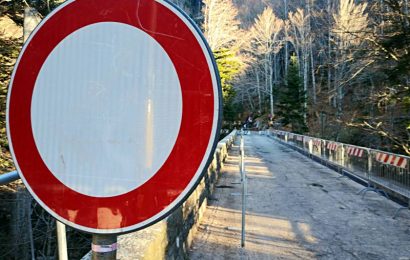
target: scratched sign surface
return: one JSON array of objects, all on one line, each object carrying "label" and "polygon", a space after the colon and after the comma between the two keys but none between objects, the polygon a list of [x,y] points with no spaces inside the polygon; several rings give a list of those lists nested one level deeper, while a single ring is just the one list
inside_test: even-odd
[{"label": "scratched sign surface", "polygon": [[211,53],[200,31],[186,15],[167,1],[141,0],[79,0],[66,2],[44,19],[31,35],[23,48],[13,73],[8,100],[8,115],[7,120],[8,134],[14,160],[22,179],[36,200],[53,216],[68,225],[91,233],[122,233],[142,228],[163,218],[183,202],[197,184],[208,165],[216,145],[220,122],[221,93],[215,64]]}]

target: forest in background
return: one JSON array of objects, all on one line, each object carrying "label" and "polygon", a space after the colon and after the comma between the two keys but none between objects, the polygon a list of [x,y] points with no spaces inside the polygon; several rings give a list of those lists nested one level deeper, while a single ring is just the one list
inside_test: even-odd
[{"label": "forest in background", "polygon": [[259,0],[204,0],[202,11],[202,27],[216,58],[221,71],[224,96],[224,123],[243,122],[247,116],[251,115],[276,128],[347,143],[410,155],[410,127],[409,50],[410,38],[409,4],[407,0],[283,0],[279,1]]},{"label": "forest in background", "polygon": [[[271,127],[352,144],[410,155],[410,97],[409,78],[410,56],[410,25],[408,0],[170,0],[191,16],[204,33],[214,53],[221,76],[224,102],[224,128],[240,127],[250,114],[260,122],[260,127]],[[0,5],[0,99],[0,171],[5,172],[14,168],[8,150],[5,125],[5,112],[7,89],[14,63],[23,42],[22,33],[24,8],[28,6],[36,8],[43,17],[64,1],[58,0],[1,0]]]}]

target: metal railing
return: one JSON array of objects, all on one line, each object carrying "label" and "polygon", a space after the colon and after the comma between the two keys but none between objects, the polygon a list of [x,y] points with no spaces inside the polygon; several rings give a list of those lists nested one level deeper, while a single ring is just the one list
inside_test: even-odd
[{"label": "metal railing", "polygon": [[402,207],[397,210],[393,217],[397,216],[400,210],[410,208],[410,157],[402,155],[394,154],[378,150],[341,143],[308,136],[295,134],[284,131],[272,130],[267,133],[277,138],[277,139],[295,148],[306,155],[325,164],[338,171],[342,176],[346,173],[368,186],[359,192],[364,197],[367,191],[373,191],[383,195],[389,198],[389,194],[393,194],[401,199],[407,200],[407,207]]},{"label": "metal railing", "polygon": [[18,171],[13,171],[11,172],[10,172],[3,174],[0,175],[0,185],[5,185],[14,181],[18,180],[20,178],[17,172]]},{"label": "metal railing", "polygon": [[[68,258],[67,246],[66,229],[64,224],[56,220],[57,241],[58,247],[57,245],[59,259],[62,260],[67,260]],[[20,177],[17,171],[14,171],[6,173],[0,175],[0,185],[6,185],[12,182],[16,181],[20,179]],[[30,243],[31,251],[31,259],[35,259],[35,258],[33,242],[31,239]],[[33,228],[30,228],[29,232],[33,231],[31,229]],[[31,232],[31,236],[34,236],[33,235]]]}]

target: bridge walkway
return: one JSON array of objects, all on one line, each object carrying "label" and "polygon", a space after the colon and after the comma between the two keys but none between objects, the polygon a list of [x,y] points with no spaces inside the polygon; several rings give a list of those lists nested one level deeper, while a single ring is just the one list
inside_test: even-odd
[{"label": "bridge walkway", "polygon": [[241,189],[238,165],[238,140],[231,151],[215,192],[197,232],[190,250],[190,259],[394,259],[403,260],[410,259],[410,212],[406,212],[396,219],[392,219],[392,215],[399,206],[393,202],[373,193],[368,193],[364,199],[356,193],[364,187],[346,178],[342,178],[335,172],[313,161],[265,136],[253,135],[244,136],[246,157],[245,164],[248,181],[245,248],[240,248],[241,230]]}]

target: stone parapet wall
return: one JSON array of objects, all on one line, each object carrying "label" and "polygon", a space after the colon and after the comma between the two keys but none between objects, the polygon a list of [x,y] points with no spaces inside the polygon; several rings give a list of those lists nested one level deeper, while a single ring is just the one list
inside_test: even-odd
[{"label": "stone parapet wall", "polygon": [[[143,230],[119,236],[118,239],[119,248],[117,254],[117,259],[153,260],[164,259],[182,259],[187,258],[187,252],[191,245],[193,236],[207,206],[208,200],[212,194],[225,160],[227,159],[229,149],[232,145],[236,137],[236,131],[234,131],[218,143],[213,159],[206,173],[197,187],[185,202],[169,216],[165,219]],[[90,259],[89,254],[82,259]]]}]

